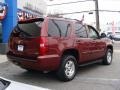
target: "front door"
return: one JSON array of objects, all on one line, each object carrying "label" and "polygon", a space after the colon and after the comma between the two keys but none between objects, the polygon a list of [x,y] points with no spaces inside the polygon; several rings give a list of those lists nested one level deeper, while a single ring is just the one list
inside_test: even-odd
[{"label": "front door", "polygon": [[91,55],[90,53],[91,60],[93,60],[101,58],[104,54],[105,44],[100,38],[98,33],[92,26],[88,26],[89,38],[91,42],[90,41],[91,44],[91,48],[90,46]]},{"label": "front door", "polygon": [[75,29],[76,41],[77,47],[79,51],[80,55],[79,59],[80,57],[80,61],[78,62],[82,63],[87,62],[89,59],[90,61],[90,51],[91,53],[90,49],[89,51],[90,43],[87,32],[86,27],[84,25],[77,23],[75,23]]}]

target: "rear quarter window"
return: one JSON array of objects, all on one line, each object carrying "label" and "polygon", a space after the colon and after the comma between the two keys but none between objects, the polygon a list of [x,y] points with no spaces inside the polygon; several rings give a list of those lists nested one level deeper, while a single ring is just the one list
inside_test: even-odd
[{"label": "rear quarter window", "polygon": [[50,36],[57,37],[67,37],[70,33],[71,26],[70,22],[60,20],[50,19],[48,23],[48,36],[52,37]]}]

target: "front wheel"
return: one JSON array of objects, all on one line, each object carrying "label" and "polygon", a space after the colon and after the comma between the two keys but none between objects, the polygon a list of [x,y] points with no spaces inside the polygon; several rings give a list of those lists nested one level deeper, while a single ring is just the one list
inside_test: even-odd
[{"label": "front wheel", "polygon": [[103,64],[105,65],[109,65],[113,62],[112,61],[113,54],[111,49],[108,49],[105,56],[104,56],[103,60]]},{"label": "front wheel", "polygon": [[69,81],[73,79],[74,79],[74,78],[76,74],[77,67],[76,58],[73,56],[69,55],[65,55],[62,59],[62,62],[60,67],[57,73],[58,76],[60,80],[65,81]]}]

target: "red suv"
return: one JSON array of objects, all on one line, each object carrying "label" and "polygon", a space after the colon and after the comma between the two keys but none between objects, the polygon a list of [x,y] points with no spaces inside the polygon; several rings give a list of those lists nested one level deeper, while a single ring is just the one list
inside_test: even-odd
[{"label": "red suv", "polygon": [[7,54],[9,60],[15,64],[27,70],[49,71],[56,71],[59,78],[64,81],[68,81],[72,80],[75,76],[76,75],[77,67],[80,66],[92,63],[98,62],[101,60],[103,64],[110,65],[112,61],[113,49],[112,41],[106,38],[102,38],[97,31],[93,27],[88,25],[84,25],[77,21],[61,18],[45,17],[47,18],[40,18],[27,21],[19,22],[19,23],[14,29],[11,34],[9,41],[9,50]]}]

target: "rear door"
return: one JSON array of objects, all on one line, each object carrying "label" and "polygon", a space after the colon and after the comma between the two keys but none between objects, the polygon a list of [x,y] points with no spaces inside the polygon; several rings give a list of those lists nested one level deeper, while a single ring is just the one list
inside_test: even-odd
[{"label": "rear door", "polygon": [[68,21],[63,20],[49,19],[48,24],[48,35],[49,49],[49,54],[52,55],[56,56],[60,55],[63,49],[68,49],[66,48],[73,44],[71,42],[69,35],[70,37],[71,27],[71,23]]}]

